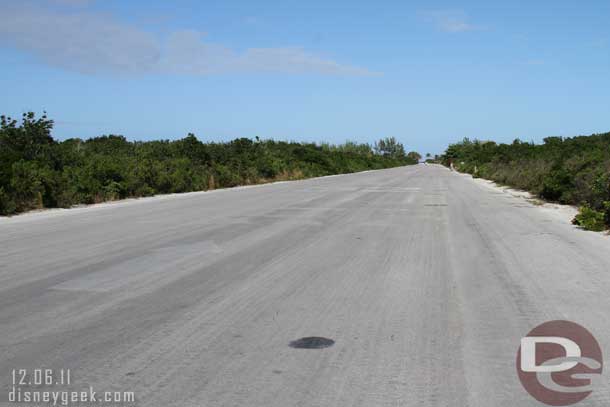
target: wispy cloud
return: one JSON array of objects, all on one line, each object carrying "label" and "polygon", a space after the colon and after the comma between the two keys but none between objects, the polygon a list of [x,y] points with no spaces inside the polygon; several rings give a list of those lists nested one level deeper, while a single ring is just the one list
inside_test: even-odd
[{"label": "wispy cloud", "polygon": [[72,7],[84,7],[94,3],[95,0],[47,0],[48,2],[60,5]]},{"label": "wispy cloud", "polygon": [[[24,51],[51,65],[83,73],[107,73],[130,74],[157,73],[202,75],[222,73],[272,73],[342,75],[375,75],[367,69],[339,63],[330,58],[320,56],[298,47],[251,48],[239,51],[223,45],[206,42],[204,33],[192,30],[175,31],[161,38],[139,28],[125,23],[111,16],[82,10],[63,12],[39,6],[17,5],[5,6],[0,16],[0,44]],[[60,0],[66,2],[84,4],[86,0]]]},{"label": "wispy cloud", "polygon": [[155,36],[101,15],[85,13],[60,13],[39,7],[15,5],[4,9],[0,16],[0,41],[5,44],[30,53],[48,64],[85,73],[108,72],[134,73],[152,70],[161,57]]},{"label": "wispy cloud", "polygon": [[369,75],[373,73],[365,69],[340,64],[334,61],[312,54],[299,47],[269,48],[250,48],[240,53],[221,45],[207,43],[203,40],[201,32],[190,30],[185,30],[172,33],[165,44],[165,48],[160,59],[159,66],[163,71],[192,74],[204,74],[242,72],[277,72],[294,74],[315,73],[330,75]]},{"label": "wispy cloud", "polygon": [[468,16],[464,11],[458,10],[429,10],[420,12],[420,15],[423,20],[433,25],[438,29],[445,32],[456,33],[482,29],[482,27],[472,24],[469,20]]}]

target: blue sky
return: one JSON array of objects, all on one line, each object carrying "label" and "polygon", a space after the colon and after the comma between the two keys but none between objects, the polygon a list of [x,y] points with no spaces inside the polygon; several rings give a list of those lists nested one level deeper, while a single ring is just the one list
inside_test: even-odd
[{"label": "blue sky", "polygon": [[226,1],[0,0],[0,113],[17,116],[26,111],[46,112],[57,122],[54,134],[58,139],[120,133],[131,139],[179,138],[193,131],[201,140],[228,140],[239,136],[340,143],[348,139],[369,143],[381,137],[393,136],[420,153],[441,153],[448,143],[467,137],[511,142],[515,138],[538,141],[547,136],[565,136],[610,131],[610,1],[472,1],[450,2],[418,1]]}]

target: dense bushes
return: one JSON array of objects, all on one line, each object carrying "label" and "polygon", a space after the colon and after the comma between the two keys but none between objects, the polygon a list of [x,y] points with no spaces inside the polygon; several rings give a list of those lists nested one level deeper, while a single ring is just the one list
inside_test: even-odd
[{"label": "dense bushes", "polygon": [[585,229],[595,231],[600,231],[604,230],[608,226],[607,219],[607,213],[606,215],[602,212],[593,209],[587,204],[583,204],[585,205],[581,206],[579,212],[575,217],[572,222],[572,223],[580,226]]},{"label": "dense bushes", "polygon": [[393,139],[382,140],[384,149],[377,151],[367,144],[348,143],[337,146],[327,144],[321,145],[242,138],[225,143],[202,143],[192,133],[180,140],[170,141],[131,142],[120,136],[110,135],[85,140],[73,139],[57,142],[51,136],[53,121],[44,116],[36,118],[32,112],[23,115],[21,122],[2,116],[0,126],[0,215],[7,215],[37,208],[62,207],[157,194],[203,190],[277,180],[283,180],[384,168],[417,163],[417,153],[404,154],[404,147]]},{"label": "dense bushes", "polygon": [[442,158],[446,165],[453,164],[458,170],[470,173],[477,177],[487,178],[501,183],[530,191],[545,199],[567,204],[579,205],[582,213],[574,219],[574,223],[588,229],[598,229],[610,226],[610,133],[568,138],[551,137],[545,139],[543,144],[526,143],[516,139],[512,144],[497,144],[493,142],[471,141],[466,139],[459,143],[449,146]]}]

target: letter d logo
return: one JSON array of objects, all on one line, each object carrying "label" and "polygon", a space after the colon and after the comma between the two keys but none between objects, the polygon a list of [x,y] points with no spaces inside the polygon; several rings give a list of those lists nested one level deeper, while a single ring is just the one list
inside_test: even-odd
[{"label": "letter d logo", "polygon": [[536,365],[536,344],[556,344],[564,348],[566,358],[581,356],[581,350],[578,344],[569,339],[561,337],[533,337],[529,336],[521,339],[521,370],[524,372],[559,372],[571,369],[579,363],[575,361],[567,361],[554,365]]}]

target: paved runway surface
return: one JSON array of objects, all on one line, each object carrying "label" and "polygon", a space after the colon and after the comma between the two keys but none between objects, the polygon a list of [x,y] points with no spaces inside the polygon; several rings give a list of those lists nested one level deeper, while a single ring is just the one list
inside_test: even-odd
[{"label": "paved runway surface", "polygon": [[[264,407],[317,406],[540,406],[521,387],[514,368],[519,339],[540,322],[564,318],[586,326],[610,354],[610,240],[597,234],[581,231],[520,198],[477,184],[471,179],[436,166],[417,166],[293,182],[141,200],[81,209],[33,214],[0,220],[0,381],[5,405],[13,368],[71,369],[72,387],[135,392],[140,406]],[[312,336],[328,337],[336,343],[323,349],[294,349],[289,342]],[[609,379],[580,405],[607,406],[610,402]]]}]

